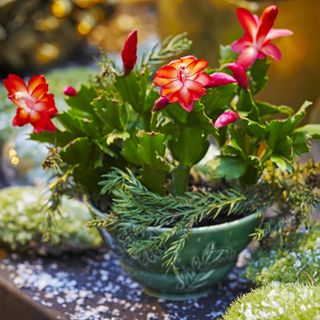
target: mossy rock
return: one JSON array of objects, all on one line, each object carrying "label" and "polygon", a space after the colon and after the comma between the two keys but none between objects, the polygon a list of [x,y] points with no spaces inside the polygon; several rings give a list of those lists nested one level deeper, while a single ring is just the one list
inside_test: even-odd
[{"label": "mossy rock", "polygon": [[91,217],[87,207],[79,201],[65,198],[63,198],[60,212],[53,215],[53,224],[50,228],[48,224],[48,214],[45,210],[45,206],[48,199],[48,194],[44,195],[42,189],[31,186],[27,187],[18,186],[0,189],[0,242],[6,247],[15,251],[42,254],[58,254],[67,251],[77,251],[99,247],[101,242],[100,237],[96,230],[87,227],[87,223]]},{"label": "mossy rock", "polygon": [[275,283],[256,289],[245,295],[239,298],[234,302],[230,306],[226,313],[222,318],[222,320],[309,320],[316,320],[320,319],[320,286],[316,286],[297,284],[278,284]]}]

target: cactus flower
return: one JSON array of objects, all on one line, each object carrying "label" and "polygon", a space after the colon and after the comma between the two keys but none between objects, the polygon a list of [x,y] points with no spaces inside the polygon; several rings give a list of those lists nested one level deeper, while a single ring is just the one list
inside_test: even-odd
[{"label": "cactus flower", "polygon": [[207,67],[208,63],[206,60],[199,60],[192,56],[186,56],[179,59],[171,61],[170,63],[160,68],[156,73],[154,80],[154,85],[161,87],[160,93],[161,97],[167,98],[170,104],[171,103],[179,102],[182,108],[188,112],[192,111],[194,105],[194,101],[199,100],[201,96],[205,94],[206,90],[205,87],[211,82],[209,75],[202,71]]},{"label": "cactus flower", "polygon": [[280,37],[292,35],[294,33],[287,29],[276,29],[272,28],[278,13],[278,7],[273,5],[266,8],[263,12],[260,18],[254,15],[246,9],[242,8],[237,8],[237,17],[245,32],[244,36],[232,44],[232,50],[237,53],[240,53],[237,59],[237,63],[241,64],[244,68],[248,68],[258,59],[262,59],[269,56],[276,60],[281,60],[281,53],[277,46],[271,43],[272,40]]},{"label": "cactus flower", "polygon": [[42,75],[33,76],[27,84],[18,75],[10,74],[3,82],[8,92],[8,98],[18,107],[17,110],[16,115],[13,120],[13,126],[23,126],[29,123],[33,126],[35,132],[48,131],[54,131],[55,127],[51,120],[58,112],[55,105],[53,94],[48,94],[48,85],[44,76]]}]

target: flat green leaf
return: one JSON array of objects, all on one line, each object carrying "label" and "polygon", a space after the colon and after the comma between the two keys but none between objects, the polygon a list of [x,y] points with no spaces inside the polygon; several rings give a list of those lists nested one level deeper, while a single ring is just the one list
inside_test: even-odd
[{"label": "flat green leaf", "polygon": [[251,91],[255,94],[262,90],[263,88],[266,84],[268,80],[268,78],[267,74],[270,64],[267,60],[268,59],[257,59],[256,61],[250,69],[250,85]]},{"label": "flat green leaf", "polygon": [[306,125],[301,127],[295,130],[297,132],[304,132],[306,133],[313,138],[318,139],[320,139],[320,124],[308,124]]},{"label": "flat green leaf", "polygon": [[212,120],[216,120],[221,113],[230,107],[230,104],[236,94],[237,88],[237,84],[231,84],[215,88],[207,89],[207,94],[201,98],[201,102],[204,106],[204,110],[207,116]]},{"label": "flat green leaf", "polygon": [[115,142],[113,141],[120,140],[126,140],[130,138],[130,134],[127,132],[122,132],[115,130],[114,130],[106,136],[106,140],[107,146]]},{"label": "flat green leaf", "polygon": [[81,165],[85,165],[89,163],[92,157],[93,150],[93,146],[92,144],[87,137],[80,137],[75,139],[70,142],[63,148],[62,149],[60,153],[61,154],[61,158],[69,164],[74,165],[80,164]]},{"label": "flat green leaf", "polygon": [[70,107],[77,110],[77,109],[85,112],[90,113],[92,110],[91,102],[96,98],[96,93],[94,88],[92,87],[88,87],[84,85],[82,85],[76,96],[66,98],[66,101],[69,107]]},{"label": "flat green leaf", "polygon": [[130,163],[138,166],[139,165],[141,164],[138,149],[138,139],[135,133],[132,133],[130,139],[123,141],[122,146],[123,146],[122,149],[121,153],[124,158]]},{"label": "flat green leaf", "polygon": [[243,159],[239,158],[223,156],[219,156],[212,160],[207,163],[207,164],[213,171],[216,177],[221,178],[223,177],[227,179],[237,179],[244,175],[247,169],[248,165]]},{"label": "flat green leaf", "polygon": [[293,142],[292,140],[293,151],[296,155],[300,155],[300,154],[309,152],[310,150],[310,143],[311,137],[308,133],[300,131],[299,132],[295,132],[293,135]]},{"label": "flat green leaf", "polygon": [[207,151],[209,146],[209,143],[206,135],[201,128],[195,127],[185,127],[180,127],[173,139],[169,141],[169,146],[173,156],[182,165],[186,167],[192,166],[201,160]]},{"label": "flat green leaf", "polygon": [[151,166],[157,167],[160,162],[162,167],[164,162],[159,159],[164,156],[166,145],[166,138],[164,134],[156,132],[148,132],[140,131],[138,134],[138,138],[139,142],[138,149],[139,157],[144,164]]},{"label": "flat green leaf", "polygon": [[283,105],[278,105],[280,106],[275,105],[265,102],[255,102],[257,107],[259,111],[260,116],[265,117],[269,117],[267,116],[282,114],[288,115],[292,115],[294,112],[294,111],[291,107]]},{"label": "flat green leaf", "polygon": [[222,65],[225,64],[229,62],[233,62],[235,61],[238,54],[233,51],[231,47],[231,45],[220,45],[219,51],[220,53],[220,58],[219,62],[221,66]]},{"label": "flat green leaf", "polygon": [[270,157],[270,160],[277,165],[277,167],[284,171],[292,172],[292,166],[290,162],[285,158],[280,156],[274,155]]}]

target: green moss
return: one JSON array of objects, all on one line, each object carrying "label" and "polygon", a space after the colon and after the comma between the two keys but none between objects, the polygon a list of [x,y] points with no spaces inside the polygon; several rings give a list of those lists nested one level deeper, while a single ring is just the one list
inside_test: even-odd
[{"label": "green moss", "polygon": [[267,286],[256,289],[233,302],[222,319],[225,320],[271,320],[313,320],[320,319],[320,286],[310,286],[299,284],[272,284]]},{"label": "green moss", "polygon": [[48,216],[44,210],[47,197],[42,194],[42,190],[34,187],[11,187],[0,190],[0,241],[6,246],[13,250],[34,252],[42,254],[51,253],[58,253],[70,250],[76,251],[96,247],[100,244],[100,237],[96,230],[87,228],[87,223],[90,218],[90,214],[85,205],[78,201],[64,198],[62,202],[61,213],[55,215],[52,229],[48,230]]},{"label": "green moss", "polygon": [[294,282],[320,284],[320,273],[319,269],[320,261],[320,226],[315,226],[314,228],[306,232],[293,234],[288,240],[285,246],[276,248],[273,250],[260,250],[254,255],[247,268],[246,275],[249,279],[260,284],[266,284],[274,281],[278,281],[283,283]]}]

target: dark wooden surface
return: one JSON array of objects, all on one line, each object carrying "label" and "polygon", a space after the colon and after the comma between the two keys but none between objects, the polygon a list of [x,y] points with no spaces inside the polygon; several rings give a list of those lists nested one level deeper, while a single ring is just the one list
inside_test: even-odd
[{"label": "dark wooden surface", "polygon": [[251,285],[239,276],[240,270],[236,268],[227,278],[212,288],[212,292],[207,297],[181,302],[172,302],[150,297],[144,294],[140,286],[131,280],[121,268],[117,259],[106,250],[85,252],[81,255],[70,254],[57,257],[35,258],[25,257],[15,254],[9,254],[0,259],[0,290],[1,320],[38,320],[47,319],[80,320],[164,320],[188,320],[217,319],[236,296],[249,290]]}]

